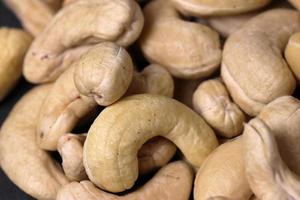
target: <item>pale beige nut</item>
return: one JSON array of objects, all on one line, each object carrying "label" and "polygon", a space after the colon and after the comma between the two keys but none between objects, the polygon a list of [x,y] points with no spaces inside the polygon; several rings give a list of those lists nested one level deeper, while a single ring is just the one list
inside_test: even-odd
[{"label": "pale beige nut", "polygon": [[299,63],[300,55],[300,33],[294,33],[290,38],[285,50],[285,57],[291,69],[299,82],[300,82],[300,61]]},{"label": "pale beige nut", "polygon": [[0,28],[0,44],[1,48],[0,59],[0,103],[12,89],[16,84],[22,74],[22,68],[23,60],[27,50],[28,49],[32,39],[29,34],[19,29],[9,28]]},{"label": "pale beige nut", "polygon": [[139,5],[133,0],[79,0],[65,7],[58,12],[46,28],[34,41],[26,56],[24,66],[24,75],[27,80],[34,83],[39,83],[53,81],[76,60],[93,45],[99,43],[106,41],[116,42],[119,46],[128,46],[134,42],[139,36],[143,26],[143,16]]},{"label": "pale beige nut", "polygon": [[63,2],[63,6],[67,6],[70,5],[70,4],[75,2],[79,0],[64,0]]},{"label": "pale beige nut", "polygon": [[170,73],[163,67],[157,64],[151,64],[145,68],[140,72],[136,72],[133,76],[133,78],[129,88],[127,91],[126,95],[137,94],[147,93],[152,94],[156,94],[163,95],[169,97],[173,97],[174,89],[174,82],[172,77]]},{"label": "pale beige nut", "polygon": [[298,0],[288,0],[293,6],[299,10],[300,10],[300,1]]},{"label": "pale beige nut", "polygon": [[94,186],[91,182],[87,181],[79,182],[81,183],[75,182],[71,183],[62,188],[58,193],[57,200],[94,200],[98,199],[105,200],[147,200],[188,200],[189,198],[192,187],[193,175],[192,171],[187,164],[181,161],[177,161],[169,164],[157,172],[154,177],[143,186],[135,191],[125,195],[121,196],[114,195],[101,190]]},{"label": "pale beige nut", "polygon": [[198,171],[197,174],[194,185],[194,196],[195,200],[213,200],[217,199],[230,200],[248,200],[252,194],[252,192],[248,183],[245,172],[244,159],[242,151],[243,150],[242,141],[242,137],[239,137],[234,140],[225,143],[221,145],[214,151],[210,154],[201,167]]},{"label": "pale beige nut", "polygon": [[141,146],[148,140],[156,136],[162,136],[172,141],[183,153],[189,162],[194,166],[199,167],[212,150],[218,146],[218,142],[213,131],[200,116],[182,104],[173,99],[158,95],[143,94],[139,95],[134,95],[123,99],[103,110],[94,122],[89,130],[87,139],[84,146],[84,166],[91,181],[101,188],[113,192],[120,192],[132,187],[138,176],[138,166],[137,153]]},{"label": "pale beige nut", "polygon": [[172,2],[176,7],[178,9],[183,13],[187,15],[198,16],[209,16],[228,15],[244,13],[249,11],[256,10],[265,6],[272,1],[270,0],[246,0],[248,1],[242,0],[167,0]]},{"label": "pale beige nut", "polygon": [[238,31],[231,35],[227,40],[224,47],[221,71],[221,75],[232,97],[239,107],[249,115],[254,116],[258,114],[266,104],[281,96],[292,94],[296,85],[296,81],[282,56],[283,51],[287,43],[290,36],[298,29],[299,23],[298,12],[288,9],[274,9],[265,12],[253,18]]},{"label": "pale beige nut", "polygon": [[40,149],[36,143],[36,137],[35,130],[38,118],[38,114],[41,107],[42,103],[50,89],[51,86],[47,85],[48,86],[39,86],[29,92],[17,103],[2,126],[0,137],[0,158],[1,168],[14,183],[25,192],[37,199],[46,200],[55,200],[57,192],[63,185],[68,183],[68,182],[61,169],[58,163],[55,162],[46,151]]},{"label": "pale beige nut", "polygon": [[148,3],[143,10],[145,17],[145,26],[139,41],[140,48],[147,59],[151,63],[157,63],[167,68],[172,75],[179,78],[194,79],[207,76],[216,71],[220,64],[221,58],[220,40],[217,32],[206,26],[195,22],[189,22],[181,19],[180,15],[172,5],[166,0],[156,0]]},{"label": "pale beige nut", "polygon": [[[279,153],[275,138],[270,128],[262,120],[255,118],[246,125],[243,138],[245,157],[244,156],[245,161],[246,175],[252,190],[259,199],[270,200],[280,200],[289,199],[293,200],[300,199],[300,177],[287,167],[287,166],[282,159]],[[288,148],[293,149],[293,145]]]},{"label": "pale beige nut", "polygon": [[196,112],[198,112],[206,121],[210,125],[217,131],[216,133],[223,137],[230,138],[238,135],[242,133],[243,128],[243,124],[247,118],[245,116],[238,106],[232,101],[226,88],[223,83],[220,79],[212,79],[202,82],[196,90],[193,96],[193,106]]},{"label": "pale beige nut", "polygon": [[40,0],[4,0],[4,2],[17,16],[20,20],[24,28],[30,33],[34,36],[36,36],[41,33],[44,29],[50,22],[51,21],[55,14],[55,9],[49,5],[48,5],[46,1]]}]

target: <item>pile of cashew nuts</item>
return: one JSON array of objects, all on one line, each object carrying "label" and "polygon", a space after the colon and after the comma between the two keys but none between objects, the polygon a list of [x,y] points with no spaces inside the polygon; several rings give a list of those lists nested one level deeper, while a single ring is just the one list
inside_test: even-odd
[{"label": "pile of cashew nuts", "polygon": [[[300,10],[300,0],[151,0],[145,1],[118,0],[4,0],[4,2],[18,17],[24,29],[0,27],[0,104],[22,77],[35,86],[18,101],[2,125],[0,131],[0,167],[14,184],[35,199],[44,200],[206,200],[300,200],[300,102],[297,98],[297,87],[300,82]],[[53,156],[57,151],[59,156]]]}]

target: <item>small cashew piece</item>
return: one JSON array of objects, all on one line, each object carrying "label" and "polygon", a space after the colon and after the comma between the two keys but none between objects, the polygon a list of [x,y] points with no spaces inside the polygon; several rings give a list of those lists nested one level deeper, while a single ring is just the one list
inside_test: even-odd
[{"label": "small cashew piece", "polygon": [[[300,199],[300,177],[288,168],[280,156],[276,142],[270,128],[263,121],[258,118],[255,118],[248,123],[245,127],[244,136],[243,134],[246,175],[252,190],[259,199],[268,200],[282,200],[286,199],[295,200]],[[293,146],[289,147],[293,149]]]},{"label": "small cashew piece", "polygon": [[84,146],[84,166],[91,181],[101,188],[113,192],[120,192],[131,188],[138,176],[138,165],[137,154],[142,145],[148,140],[156,136],[163,136],[170,140],[179,147],[189,162],[194,166],[199,167],[210,152],[218,146],[218,142],[213,131],[200,116],[182,104],[173,99],[162,96],[146,94],[141,94],[128,97],[104,109],[93,123],[88,133],[87,139]]},{"label": "small cashew piece", "polygon": [[206,26],[193,22],[185,21],[181,19],[179,14],[173,6],[166,0],[156,0],[147,4],[144,9],[145,21],[145,26],[139,41],[140,47],[147,60],[153,63],[157,63],[167,68],[172,75],[179,78],[194,79],[207,76],[216,71],[219,66],[221,59],[221,53],[219,36],[215,31]]},{"label": "small cashew piece", "polygon": [[58,12],[46,28],[34,41],[25,58],[24,69],[24,75],[28,81],[35,83],[40,83],[53,81],[76,60],[93,45],[105,41],[112,41],[121,46],[128,46],[134,42],[139,36],[143,26],[143,16],[139,6],[134,0],[79,0],[65,7]]},{"label": "small cashew piece", "polygon": [[43,101],[50,90],[51,86],[47,85],[48,86],[40,86],[35,88],[26,94],[15,106],[1,128],[0,141],[0,159],[1,167],[10,179],[20,188],[27,193],[35,198],[43,200],[54,200],[58,191],[62,185],[67,184],[68,182],[58,164],[50,156],[46,151],[40,149],[36,143],[36,139],[35,128],[37,123],[39,110],[41,107]]},{"label": "small cashew piece", "polygon": [[140,199],[149,200],[188,200],[189,198],[192,187],[193,175],[192,171],[187,164],[182,161],[178,161],[169,164],[158,171],[153,178],[142,187],[138,189],[138,190],[123,196],[119,196],[108,193],[97,188],[89,181],[78,182],[74,182],[67,185],[60,190],[57,197],[57,200],[123,200],[142,200]]},{"label": "small cashew piece", "polygon": [[194,196],[195,200],[213,200],[217,199],[236,200],[247,200],[252,196],[252,192],[246,178],[245,169],[242,150],[243,150],[242,141],[242,137],[238,137],[237,139],[227,142],[221,145],[214,151],[210,154],[201,167],[198,171],[197,174],[194,185]]},{"label": "small cashew piece", "polygon": [[298,28],[299,21],[298,12],[288,9],[275,9],[264,12],[253,18],[238,31],[231,35],[226,41],[223,53],[223,58],[221,70],[221,75],[234,101],[240,106],[243,111],[252,116],[256,116],[261,111],[264,106],[273,100],[281,96],[292,94],[296,86],[296,81],[282,56],[282,53],[289,38]]},{"label": "small cashew piece", "polygon": [[220,79],[213,79],[202,82],[196,90],[193,96],[193,106],[196,111],[218,132],[215,132],[221,136],[229,138],[239,135],[243,129],[243,124],[246,119],[244,114],[236,104],[231,101],[229,94],[226,88]]},{"label": "small cashew piece", "polygon": [[193,16],[207,16],[214,15],[212,16],[224,15],[228,15],[244,13],[249,11],[256,10],[265,6],[272,1],[270,0],[252,0],[248,1],[242,0],[167,0],[172,2],[176,8],[180,10],[182,13]]},{"label": "small cashew piece", "polygon": [[0,28],[0,47],[1,45],[0,62],[0,103],[16,84],[22,74],[22,66],[24,57],[27,50],[28,49],[32,39],[30,35],[23,31],[19,29],[7,28]]},{"label": "small cashew piece", "polygon": [[290,38],[285,50],[285,57],[291,69],[296,77],[298,81],[299,84],[300,80],[300,65],[299,61],[300,55],[300,33],[294,33]]}]

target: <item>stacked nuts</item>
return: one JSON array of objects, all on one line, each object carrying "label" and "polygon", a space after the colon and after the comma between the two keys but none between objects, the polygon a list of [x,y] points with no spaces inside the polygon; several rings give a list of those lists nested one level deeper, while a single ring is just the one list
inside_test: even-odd
[{"label": "stacked nuts", "polygon": [[[5,4],[13,11],[20,20],[25,30],[0,27],[0,44],[2,48],[0,68],[0,102],[16,84],[21,75],[36,86],[20,99],[2,125],[0,133],[0,162],[2,170],[19,188],[36,199],[45,200],[114,200],[118,199],[139,200],[186,200],[190,199],[203,200],[300,200],[300,101],[293,95],[300,80],[300,12],[300,0],[273,2],[269,0],[151,0],[145,1],[119,0],[4,0]],[[154,175],[142,185],[139,180],[146,174]],[[147,60],[148,66],[140,66],[141,56]],[[52,152],[58,151],[61,159],[54,159]],[[89,127],[80,133],[75,133],[78,127]]]}]

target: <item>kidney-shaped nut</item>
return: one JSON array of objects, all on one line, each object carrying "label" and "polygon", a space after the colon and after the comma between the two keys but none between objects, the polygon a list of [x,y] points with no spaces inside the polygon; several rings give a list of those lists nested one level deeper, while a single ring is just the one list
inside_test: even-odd
[{"label": "kidney-shaped nut", "polygon": [[169,97],[173,97],[174,87],[174,82],[172,77],[170,73],[163,67],[157,64],[152,64],[148,66],[141,72],[136,72],[133,76],[133,78],[129,88],[127,91],[126,95],[137,94],[147,93],[152,94],[156,94],[163,95]]},{"label": "kidney-shaped nut", "polygon": [[143,199],[148,200],[188,200],[189,198],[192,187],[193,175],[192,171],[187,164],[182,161],[178,161],[169,164],[163,168],[158,171],[153,178],[142,187],[138,189],[138,190],[123,196],[119,196],[102,191],[93,185],[91,182],[87,181],[79,182],[81,183],[75,182],[71,183],[63,187],[58,193],[57,200],[93,200],[97,199],[106,200],[139,200]]},{"label": "kidney-shaped nut", "polygon": [[290,38],[285,50],[285,57],[291,69],[299,82],[300,82],[300,64],[299,60],[300,56],[300,33],[294,33]]},{"label": "kidney-shaped nut", "polygon": [[137,153],[141,146],[148,140],[156,136],[162,136],[172,141],[183,153],[189,162],[193,165],[199,167],[211,151],[217,147],[218,143],[213,131],[200,116],[182,104],[173,99],[162,96],[146,94],[141,94],[128,97],[104,109],[93,123],[88,133],[87,139],[84,148],[84,165],[91,181],[101,188],[113,192],[120,192],[131,188],[138,176],[138,166]]},{"label": "kidney-shaped nut", "polygon": [[270,0],[246,0],[248,1],[242,0],[169,0],[167,1],[171,1],[174,5],[178,9],[183,13],[189,15],[195,16],[212,15],[216,16],[217,15],[229,15],[242,13],[258,9],[265,6],[266,5],[272,1]]},{"label": "kidney-shaped nut", "polygon": [[20,77],[22,73],[22,69],[23,59],[32,39],[30,35],[25,32],[21,30],[10,28],[0,28],[0,44],[1,48],[0,59],[0,101],[2,101],[8,93],[15,85]]},{"label": "kidney-shaped nut", "polygon": [[252,194],[252,192],[248,184],[244,170],[245,170],[243,155],[242,150],[242,137],[238,137],[237,139],[227,142],[221,145],[214,151],[210,154],[201,167],[198,171],[197,174],[194,185],[194,196],[195,200],[215,200],[215,198],[220,197],[220,199],[237,200],[248,200]]},{"label": "kidney-shaped nut", "polygon": [[144,55],[152,63],[157,63],[167,68],[170,73],[176,77],[183,78],[193,79],[210,75],[217,69],[221,60],[220,42],[218,33],[206,26],[193,22],[184,21],[172,5],[167,0],[155,0],[146,5],[144,9],[145,21],[145,26],[140,39],[139,44]]},{"label": "kidney-shaped nut", "polygon": [[81,94],[92,98],[100,105],[105,106],[109,105],[113,103],[123,96],[126,92],[132,80],[133,72],[133,64],[130,56],[125,49],[113,43],[109,42],[104,42],[92,47],[89,51],[82,55],[80,59],[74,64],[75,69],[74,76],[74,82],[76,87]]},{"label": "kidney-shaped nut", "polygon": [[245,120],[245,116],[236,104],[232,102],[229,96],[228,92],[226,88],[220,79],[213,79],[202,82],[196,90],[193,96],[193,105],[195,110],[217,131],[216,133],[220,135],[228,138],[236,136],[242,132],[243,128],[243,124]]},{"label": "kidney-shaped nut", "polygon": [[[246,125],[243,137],[244,154],[246,174],[249,183],[252,190],[259,199],[270,200],[278,200],[289,199],[293,200],[300,199],[300,177],[296,175],[293,171],[289,169],[282,159],[279,153],[275,138],[271,130],[263,121],[258,118],[255,118]],[[288,148],[293,149],[293,145]]]},{"label": "kidney-shaped nut", "polygon": [[134,42],[139,36],[143,26],[143,16],[139,6],[134,0],[79,0],[60,10],[55,16],[51,22],[47,27],[34,41],[26,56],[24,66],[24,74],[27,80],[34,83],[53,81],[88,49],[90,45],[106,41],[112,41],[121,46],[127,46]]},{"label": "kidney-shaped nut", "polygon": [[38,87],[32,90],[21,99],[15,106],[2,126],[0,137],[0,158],[1,168],[14,183],[24,191],[35,198],[43,200],[55,200],[57,192],[62,186],[68,182],[59,165],[52,159],[48,153],[40,149],[36,143],[36,135],[35,133],[39,110],[51,86],[47,85]]},{"label": "kidney-shaped nut", "polygon": [[249,115],[254,116],[258,114],[266,104],[281,96],[292,94],[296,85],[296,81],[282,56],[282,53],[289,38],[297,29],[299,24],[298,12],[287,9],[274,9],[265,12],[253,18],[238,31],[231,35],[225,43],[221,72],[222,77],[231,95],[236,103]]}]

